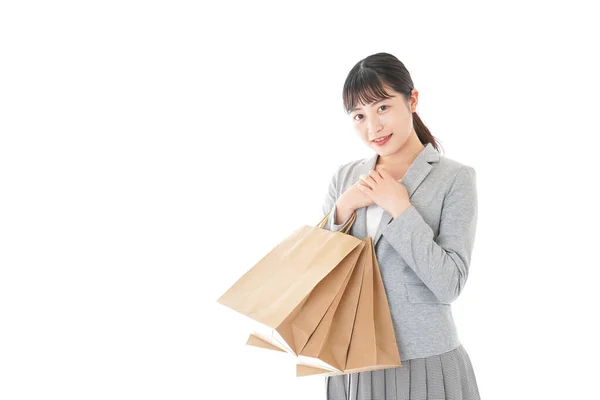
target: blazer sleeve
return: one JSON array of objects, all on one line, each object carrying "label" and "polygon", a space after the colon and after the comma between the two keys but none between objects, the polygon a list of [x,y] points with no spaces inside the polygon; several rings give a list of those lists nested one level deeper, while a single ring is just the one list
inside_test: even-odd
[{"label": "blazer sleeve", "polygon": [[322,209],[322,218],[329,212],[330,212],[327,223],[324,228],[324,229],[332,231],[339,231],[343,226],[351,217],[344,221],[340,224],[335,224],[336,208],[336,204],[338,197],[338,178],[341,166],[333,175],[330,180],[328,188],[327,193],[323,202]]},{"label": "blazer sleeve", "polygon": [[438,238],[434,241],[434,233],[413,205],[391,221],[381,232],[408,265],[441,302],[451,303],[459,296],[467,280],[476,231],[478,207],[475,168],[463,164],[458,171],[453,183],[443,201]]}]

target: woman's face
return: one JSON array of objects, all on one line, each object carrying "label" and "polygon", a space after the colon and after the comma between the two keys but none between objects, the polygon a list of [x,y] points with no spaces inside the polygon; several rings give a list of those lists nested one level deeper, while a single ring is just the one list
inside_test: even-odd
[{"label": "woman's face", "polygon": [[[394,97],[377,102],[370,105],[358,104],[355,109],[351,111],[350,116],[352,124],[361,139],[369,147],[375,151],[381,156],[385,156],[395,153],[403,146],[414,130],[413,125],[412,112],[416,111],[418,91],[413,90],[409,103],[405,102],[403,95],[395,91],[388,86],[384,86],[384,91]],[[381,144],[377,144],[374,139],[387,137],[385,136],[392,135]]]}]

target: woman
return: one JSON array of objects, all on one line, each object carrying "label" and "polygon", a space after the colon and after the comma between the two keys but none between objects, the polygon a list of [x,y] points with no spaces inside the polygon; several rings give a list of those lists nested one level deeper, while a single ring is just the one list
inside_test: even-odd
[{"label": "woman", "polygon": [[327,400],[406,400],[410,399],[449,400],[479,400],[480,396],[470,358],[458,338],[451,311],[451,304],[460,294],[466,283],[475,236],[477,217],[477,198],[474,168],[441,155],[435,140],[416,113],[418,93],[405,66],[395,56],[379,52],[358,62],[350,72],[344,85],[343,96],[344,106],[361,140],[376,153],[372,157],[347,163],[339,167],[331,179],[322,214],[330,213],[327,229],[339,230],[355,211],[356,219],[348,233],[359,238],[372,236],[378,262],[387,295],[401,360],[401,367],[325,377]]}]

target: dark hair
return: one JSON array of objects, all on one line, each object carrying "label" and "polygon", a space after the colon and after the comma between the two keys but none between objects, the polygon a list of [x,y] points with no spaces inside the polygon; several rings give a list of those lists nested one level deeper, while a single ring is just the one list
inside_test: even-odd
[{"label": "dark hair", "polygon": [[[414,86],[409,73],[404,64],[396,57],[388,53],[381,52],[369,56],[360,61],[352,68],[347,77],[343,89],[343,104],[347,115],[359,102],[369,104],[382,99],[389,98],[392,96],[385,92],[383,86],[387,85],[404,96],[404,100],[408,103]],[[416,112],[412,112],[413,122],[416,134],[423,145],[431,143],[435,149],[439,151],[437,141],[422,121]]]}]

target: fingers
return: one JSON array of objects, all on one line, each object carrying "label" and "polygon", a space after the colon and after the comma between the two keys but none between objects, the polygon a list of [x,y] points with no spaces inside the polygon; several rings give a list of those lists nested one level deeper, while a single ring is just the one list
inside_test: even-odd
[{"label": "fingers", "polygon": [[372,189],[372,185],[374,182],[374,180],[368,175],[363,175],[365,174],[361,175],[360,176],[358,181],[357,182],[358,189],[366,187],[367,188]]},{"label": "fingers", "polygon": [[381,168],[376,171],[380,174],[381,177],[386,178],[384,177],[389,177],[390,175],[387,170],[383,169],[385,168]]},{"label": "fingers", "polygon": [[382,179],[382,176],[379,171],[375,170],[371,170],[369,173],[369,177],[375,181],[376,182],[380,182],[378,181]]},{"label": "fingers", "polygon": [[379,174],[379,172],[375,170],[371,170],[368,175],[360,175],[360,177],[359,182],[366,187],[370,189],[373,189],[374,185],[375,185],[384,178]]},{"label": "fingers", "polygon": [[371,170],[368,175],[361,175],[360,178],[362,180],[367,184],[371,184],[379,182],[382,178],[378,171],[374,170]]}]

